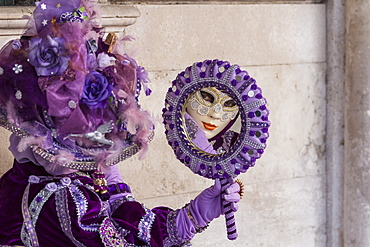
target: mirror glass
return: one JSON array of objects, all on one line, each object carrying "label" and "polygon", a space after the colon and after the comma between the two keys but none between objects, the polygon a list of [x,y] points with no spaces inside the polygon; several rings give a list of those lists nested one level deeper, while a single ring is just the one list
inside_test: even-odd
[{"label": "mirror glass", "polygon": [[231,129],[236,121],[238,116],[239,108],[235,100],[226,93],[219,90],[215,87],[205,87],[191,94],[186,101],[183,114],[183,122],[188,139],[192,141],[195,146],[205,152],[212,154],[219,154],[228,152],[236,140],[241,130]]},{"label": "mirror glass", "polygon": [[266,106],[267,102],[262,95],[262,91],[257,85],[255,80],[249,76],[247,72],[240,69],[239,65],[231,65],[228,61],[212,60],[207,60],[193,64],[180,73],[172,83],[172,87],[168,90],[163,111],[163,117],[166,135],[168,142],[178,159],[187,166],[195,173],[208,178],[225,178],[234,177],[246,171],[255,164],[256,159],[260,158],[265,149],[270,123],[268,118],[269,112]]}]

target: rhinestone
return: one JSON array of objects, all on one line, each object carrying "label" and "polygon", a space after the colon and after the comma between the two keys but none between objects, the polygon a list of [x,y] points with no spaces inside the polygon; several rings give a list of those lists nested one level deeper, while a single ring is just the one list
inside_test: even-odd
[{"label": "rhinestone", "polygon": [[52,129],[51,135],[55,138],[57,138],[57,133],[55,129]]},{"label": "rhinestone", "polygon": [[192,101],[191,103],[191,107],[193,110],[197,110],[199,106],[199,103],[196,101]]},{"label": "rhinestone", "polygon": [[215,112],[218,113],[220,113],[222,109],[222,105],[219,103],[218,103],[213,107]]},{"label": "rhinestone", "polygon": [[223,175],[224,173],[224,171],[223,170],[219,170],[217,173],[220,175]]},{"label": "rhinestone", "polygon": [[204,66],[201,67],[201,72],[205,72],[206,71],[206,67]]},{"label": "rhinestone", "polygon": [[13,68],[12,68],[15,73],[18,74],[22,72],[23,72],[23,66],[21,65],[15,64]]},{"label": "rhinestone", "polygon": [[248,94],[249,97],[253,97],[255,95],[254,91],[249,91]]},{"label": "rhinestone", "polygon": [[75,101],[71,100],[68,102],[68,106],[72,109],[76,108],[77,105]]},{"label": "rhinestone", "polygon": [[239,83],[242,79],[242,77],[240,76],[236,76],[235,78]]},{"label": "rhinestone", "polygon": [[209,111],[209,108],[204,106],[202,106],[198,109],[198,113],[203,116],[207,115]]},{"label": "rhinestone", "polygon": [[175,92],[176,92],[177,89],[176,85],[173,85],[172,87],[172,91]]},{"label": "rhinestone", "polygon": [[255,135],[258,137],[262,136],[261,135],[261,132],[257,131]]},{"label": "rhinestone", "polygon": [[241,170],[242,166],[240,163],[236,163],[235,166],[236,169]]},{"label": "rhinestone", "polygon": [[188,73],[185,73],[184,76],[185,78],[189,78],[190,77]]},{"label": "rhinestone", "polygon": [[17,90],[15,94],[16,99],[21,100],[22,98],[22,92],[19,90]]},{"label": "rhinestone", "polygon": [[223,73],[225,71],[225,67],[219,67],[219,69],[218,69],[220,73]]}]

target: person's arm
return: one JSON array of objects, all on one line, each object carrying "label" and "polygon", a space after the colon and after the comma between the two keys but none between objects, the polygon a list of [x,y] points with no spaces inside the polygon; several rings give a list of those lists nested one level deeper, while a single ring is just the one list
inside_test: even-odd
[{"label": "person's arm", "polygon": [[188,204],[182,208],[175,211],[169,214],[168,225],[170,226],[167,231],[171,231],[167,240],[165,246],[180,246],[189,242],[193,238],[195,234],[201,232],[206,229],[208,225],[213,219],[217,218],[222,214],[224,214],[224,210],[222,204],[222,199],[232,203],[231,205],[233,212],[237,211],[238,207],[237,203],[240,201],[240,197],[239,193],[240,189],[239,185],[235,182],[231,181],[223,196],[222,194],[220,181],[217,178],[214,185],[206,189],[202,192],[193,200]]}]

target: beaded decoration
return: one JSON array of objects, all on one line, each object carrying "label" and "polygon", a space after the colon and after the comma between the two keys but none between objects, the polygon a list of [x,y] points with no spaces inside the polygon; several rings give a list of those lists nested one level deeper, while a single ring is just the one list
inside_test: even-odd
[{"label": "beaded decoration", "polygon": [[[165,132],[168,142],[178,159],[195,173],[201,176],[213,179],[234,177],[247,171],[249,167],[253,167],[257,159],[261,157],[266,147],[266,141],[269,136],[268,129],[270,126],[270,122],[268,118],[269,112],[266,107],[267,101],[262,95],[262,91],[257,85],[255,80],[251,77],[237,65],[230,65],[228,61],[212,60],[206,60],[202,62],[195,63],[181,72],[173,82],[166,95],[165,107],[162,111],[166,131]],[[192,143],[191,136],[186,131],[184,115],[186,106],[192,95],[202,89],[210,88],[215,88],[231,97],[235,101],[239,111],[239,115],[241,126],[240,132],[236,141],[230,148],[228,152],[216,154],[211,154],[199,149]]]},{"label": "beaded decoration", "polygon": [[141,109],[138,100],[141,89],[145,90],[145,94],[149,95],[151,91],[146,85],[149,81],[147,71],[127,54],[123,47],[123,43],[131,39],[118,36],[114,33],[105,34],[97,1],[83,0],[63,0],[56,2],[52,0],[35,1],[36,6],[21,37],[8,42],[0,51],[0,125],[18,136],[17,151],[22,152],[29,148],[53,167],[63,166],[67,168],[86,171],[93,171],[101,165],[114,165],[138,153],[144,154],[153,136],[153,124],[148,113]]}]

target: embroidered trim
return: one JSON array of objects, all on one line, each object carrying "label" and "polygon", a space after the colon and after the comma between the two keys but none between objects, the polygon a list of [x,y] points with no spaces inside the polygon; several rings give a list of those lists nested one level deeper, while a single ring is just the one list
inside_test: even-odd
[{"label": "embroidered trim", "polygon": [[[96,232],[100,230],[99,229],[100,225],[96,223],[89,225],[83,225],[81,222],[82,217],[86,214],[88,206],[88,203],[86,198],[79,188],[75,185],[74,184],[69,187],[69,190],[72,196],[74,202],[76,206],[77,215],[78,219],[78,223],[81,228],[86,231],[92,232]],[[76,180],[74,181],[78,181],[80,180]]]},{"label": "embroidered trim", "polygon": [[153,223],[155,219],[155,215],[151,210],[147,208],[142,204],[142,205],[146,212],[146,215],[143,216],[140,221],[138,226],[139,232],[138,237],[142,240],[147,244],[150,244],[151,235],[150,233]]},{"label": "embroidered trim", "polygon": [[63,190],[58,190],[55,194],[55,204],[57,213],[62,230],[67,237],[72,241],[75,246],[82,247],[86,247],[83,244],[74,238],[71,227],[71,221],[68,207],[67,190],[66,188],[61,189]]},{"label": "embroidered trim", "polygon": [[152,247],[149,245],[137,245],[130,243],[127,242],[124,238],[127,234],[130,231],[120,228],[119,226],[118,228],[114,225],[114,221],[108,217],[106,217],[103,221],[99,229],[99,234],[102,241],[105,247]]},{"label": "embroidered trim", "polygon": [[170,247],[175,245],[182,246],[191,246],[190,243],[190,239],[181,239],[178,235],[178,229],[176,223],[177,216],[179,211],[179,209],[170,212],[167,217],[167,226],[168,238],[167,236],[164,240],[164,246],[166,247]]},{"label": "embroidered trim", "polygon": [[38,219],[41,210],[46,201],[47,201],[54,192],[47,189],[46,187],[39,192],[32,201],[29,207],[27,208],[28,201],[28,197],[30,184],[26,188],[22,201],[22,209],[24,216],[24,220],[21,232],[22,242],[27,246],[39,246],[36,233],[34,228]]},{"label": "embroidered trim", "polygon": [[23,225],[21,231],[21,239],[23,243],[27,246],[39,246],[38,241],[34,226],[32,223],[32,219],[29,211],[28,206],[29,191],[30,183],[29,183],[26,188],[23,195],[22,200],[22,213],[24,221],[23,220]]},{"label": "embroidered trim", "polygon": [[101,240],[105,247],[116,247],[118,246],[123,247],[127,247],[129,246],[124,239],[117,230],[110,219],[107,216],[103,221],[99,229],[99,232]]}]

